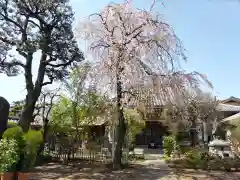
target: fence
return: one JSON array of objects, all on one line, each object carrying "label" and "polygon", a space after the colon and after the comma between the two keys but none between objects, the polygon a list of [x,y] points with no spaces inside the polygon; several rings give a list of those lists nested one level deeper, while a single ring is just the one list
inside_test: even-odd
[{"label": "fence", "polygon": [[[49,146],[49,144],[46,144],[45,146],[45,150],[43,150],[53,157],[58,159],[62,161],[65,164],[69,162],[71,160],[83,160],[91,162],[89,163],[96,162],[108,163],[112,162],[112,157],[111,150],[107,148],[103,147],[93,148],[79,147],[73,146],[75,145],[69,146],[71,145],[67,146],[57,144],[53,147]],[[123,150],[123,161],[126,162],[128,161],[128,150]]]}]

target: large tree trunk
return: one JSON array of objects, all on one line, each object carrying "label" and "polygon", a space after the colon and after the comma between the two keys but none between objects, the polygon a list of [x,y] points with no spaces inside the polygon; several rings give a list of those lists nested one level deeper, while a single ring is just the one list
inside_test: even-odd
[{"label": "large tree trunk", "polygon": [[27,95],[25,101],[24,109],[23,109],[19,122],[19,124],[22,128],[24,132],[27,132],[31,123],[33,119],[33,114],[36,103],[40,95],[42,89],[44,78],[45,70],[46,64],[45,66],[45,61],[47,57],[47,55],[46,53],[42,53],[42,54],[39,67],[38,70],[37,81],[36,79],[35,85],[33,85],[32,76],[32,54],[30,54],[28,59],[27,60],[27,64],[25,70],[25,79],[26,83]]},{"label": "large tree trunk", "polygon": [[20,117],[19,124],[22,128],[23,131],[26,132],[27,132],[33,119],[32,119],[33,117],[34,107],[35,109],[35,105],[36,101],[35,103],[33,102],[29,103],[26,101],[25,105]]},{"label": "large tree trunk", "polygon": [[[122,166],[121,160],[122,158],[122,148],[123,148],[126,131],[126,126],[123,112],[123,108],[121,103],[122,99],[122,84],[120,78],[120,74],[123,70],[118,64],[117,67],[117,73],[116,77],[117,81],[117,105],[118,121],[117,130],[116,128],[117,138],[116,136],[117,143],[115,149],[113,163],[113,168],[116,169],[120,169]],[[114,141],[113,143],[115,143]]]}]

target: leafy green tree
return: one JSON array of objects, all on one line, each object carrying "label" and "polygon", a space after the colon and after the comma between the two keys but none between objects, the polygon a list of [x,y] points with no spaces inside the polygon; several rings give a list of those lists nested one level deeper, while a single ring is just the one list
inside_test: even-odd
[{"label": "leafy green tree", "polygon": [[104,100],[101,99],[101,97],[93,93],[86,93],[84,99],[84,103],[74,104],[72,102],[68,97],[62,96],[59,101],[55,104],[52,111],[50,124],[52,127],[54,131],[56,131],[60,128],[65,128],[66,130],[73,127],[77,134],[76,138],[80,138],[82,137],[80,136],[85,134],[83,127],[93,124],[96,118],[100,117],[105,118],[103,117],[105,114],[106,106],[104,106]]},{"label": "leafy green tree", "polygon": [[124,115],[126,122],[127,126],[126,137],[128,138],[126,138],[128,142],[126,142],[128,146],[129,144],[130,146],[129,148],[133,147],[134,145],[136,135],[140,133],[143,129],[145,126],[145,120],[141,113],[136,110],[138,109],[124,108]]},{"label": "leafy green tree", "polygon": [[19,114],[22,110],[24,106],[24,101],[23,100],[21,101],[17,101],[13,102],[13,103],[10,109],[9,115],[12,116],[18,116]]},{"label": "leafy green tree", "polygon": [[[72,29],[73,13],[71,8],[67,0],[0,0],[0,73],[4,73],[10,76],[15,76],[23,73],[25,78],[27,94],[19,123],[25,132],[29,129],[30,122],[32,121],[32,117],[35,105],[41,93],[42,87],[51,84],[55,81],[65,79],[69,74],[69,68],[76,65],[84,58],[78,47],[74,37]],[[33,66],[38,63],[38,68],[35,82],[33,76]],[[35,58],[36,52],[39,56],[39,61]]]},{"label": "leafy green tree", "polygon": [[82,134],[83,126],[89,124],[90,126],[97,117],[106,115],[106,111],[108,106],[106,97],[101,96],[93,89],[89,89],[86,85],[88,74],[91,65],[87,62],[82,64],[77,68],[74,69],[69,80],[64,81],[65,89],[64,93],[60,99],[54,106],[52,113],[52,117],[51,124],[56,126],[69,127],[74,127],[75,130],[78,136],[77,139]]}]

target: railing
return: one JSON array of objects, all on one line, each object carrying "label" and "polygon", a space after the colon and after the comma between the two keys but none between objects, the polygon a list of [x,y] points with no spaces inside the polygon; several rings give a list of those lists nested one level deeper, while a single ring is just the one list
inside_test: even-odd
[{"label": "railing", "polygon": [[66,163],[70,160],[86,160],[90,162],[98,161],[103,162],[108,162],[112,160],[111,154],[107,148],[98,148],[98,150],[89,148],[75,148],[72,146],[61,146],[57,147],[56,145],[55,149],[51,148],[53,149],[48,148],[48,146],[45,146],[45,152],[49,153],[52,157],[59,159],[65,163]]}]

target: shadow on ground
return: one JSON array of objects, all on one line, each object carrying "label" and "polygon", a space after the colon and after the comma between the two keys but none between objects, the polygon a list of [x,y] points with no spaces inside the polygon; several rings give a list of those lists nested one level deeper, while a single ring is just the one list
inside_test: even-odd
[{"label": "shadow on ground", "polygon": [[56,163],[51,163],[38,167],[35,168],[31,174],[31,180],[41,180],[46,179],[44,180],[50,179],[48,180],[55,179],[53,180],[60,179],[58,180],[63,179],[61,180],[68,179],[92,179],[90,180],[99,179],[106,179],[110,180],[123,179],[140,179],[138,180],[145,179],[152,179],[152,180],[169,175],[172,172],[168,170],[159,170],[162,168],[160,167],[155,168],[151,167],[147,167],[143,165],[135,165],[123,170],[115,171],[111,171],[107,169],[105,165],[98,163],[100,164],[92,164],[85,162],[79,162],[81,163],[77,163],[66,165],[64,165]]},{"label": "shadow on ground", "polygon": [[132,180],[130,179],[139,180],[145,180],[149,179],[154,180],[222,180],[220,179],[229,180],[240,180],[240,174],[234,173],[212,172],[187,170],[183,171],[177,171],[173,169],[167,169],[165,164],[151,165],[134,165],[126,169],[118,171],[111,171],[104,165],[100,163],[98,164],[92,164],[85,162],[81,162],[79,163],[73,163],[68,165],[64,165],[57,163],[51,163],[38,167],[34,169],[31,175],[31,180],[91,180]]}]

